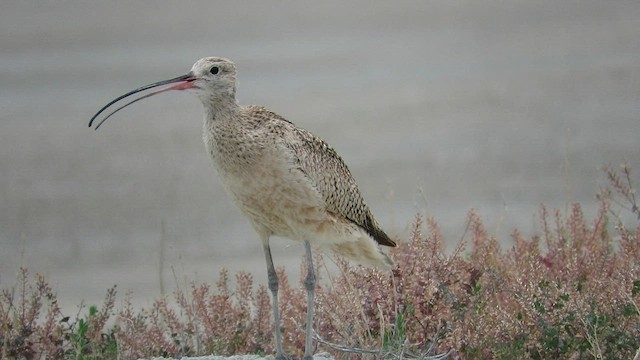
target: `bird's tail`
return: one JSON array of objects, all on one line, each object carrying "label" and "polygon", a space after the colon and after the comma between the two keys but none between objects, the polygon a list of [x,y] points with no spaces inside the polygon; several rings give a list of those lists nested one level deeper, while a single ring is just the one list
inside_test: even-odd
[{"label": "bird's tail", "polygon": [[394,264],[390,257],[385,253],[381,249],[377,242],[367,234],[363,232],[353,241],[329,244],[328,247],[337,254],[364,265],[369,265],[385,269],[389,269],[393,268]]}]

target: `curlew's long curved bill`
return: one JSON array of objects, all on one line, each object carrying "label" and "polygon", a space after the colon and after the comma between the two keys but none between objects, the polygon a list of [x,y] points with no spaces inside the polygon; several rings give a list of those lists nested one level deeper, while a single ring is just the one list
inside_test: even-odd
[{"label": "curlew's long curved bill", "polygon": [[176,83],[175,85],[155,91],[135,99],[115,109],[100,121],[96,125],[95,130],[97,130],[106,120],[117,112],[130,105],[141,100],[166,91],[175,90],[184,90],[196,87],[195,86],[194,81],[196,80],[195,76],[191,73],[171,79],[161,81],[146,85],[131,91],[118,97],[111,101],[99,110],[91,119],[88,126],[91,127],[100,114],[101,114],[110,107],[120,101],[130,96],[143,91],[164,85]]}]

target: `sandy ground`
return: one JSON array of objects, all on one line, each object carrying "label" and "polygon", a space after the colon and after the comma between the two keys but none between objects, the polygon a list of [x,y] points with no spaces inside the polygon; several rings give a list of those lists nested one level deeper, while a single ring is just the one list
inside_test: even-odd
[{"label": "sandy ground", "polygon": [[[252,272],[259,283],[266,283],[261,247],[249,224],[227,199],[201,143],[201,109],[198,100],[186,94],[164,94],[126,109],[97,132],[87,128],[88,119],[106,102],[129,89],[185,73],[196,59],[209,55],[226,56],[236,61],[240,77],[239,96],[241,103],[264,105],[332,143],[349,165],[374,213],[387,232],[402,239],[416,212],[438,219],[451,245],[464,234],[466,211],[475,207],[506,247],[514,226],[527,235],[538,232],[538,204],[561,209],[579,200],[591,216],[596,210],[595,192],[606,182],[599,167],[628,161],[640,172],[640,3],[633,1],[435,1],[274,3],[258,1],[237,3],[146,1],[132,3],[95,1],[3,2],[0,22],[0,288],[11,286],[20,265],[48,276],[67,312],[73,313],[78,303],[100,304],[107,288],[116,283],[121,294],[133,288],[137,305],[148,305],[163,290],[168,293],[193,281],[214,282],[221,267]],[[302,246],[278,240],[274,246],[275,261],[297,275]]]}]

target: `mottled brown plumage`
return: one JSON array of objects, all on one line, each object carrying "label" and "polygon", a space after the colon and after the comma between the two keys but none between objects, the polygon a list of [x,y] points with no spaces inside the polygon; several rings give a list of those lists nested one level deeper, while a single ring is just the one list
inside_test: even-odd
[{"label": "mottled brown plumage", "polygon": [[393,261],[381,250],[379,245],[396,246],[375,221],[348,168],[338,154],[324,141],[273,112],[258,106],[240,106],[236,100],[236,66],[226,58],[210,57],[198,60],[187,75],[141,87],[117,98],[101,109],[91,120],[90,125],[106,109],[128,96],[165,84],[173,85],[136,99],[116,109],[100,121],[96,128],[117,111],[137,101],[167,90],[187,90],[195,93],[204,106],[203,140],[228,193],[248,218],[262,240],[267,264],[269,286],[274,299],[273,305],[277,359],[285,359],[281,343],[277,295],[278,281],[269,246],[269,238],[274,235],[304,242],[308,266],[305,284],[308,295],[305,352],[305,359],[311,359],[311,337],[315,281],[311,253],[311,243],[323,248],[328,248],[344,256],[362,263],[390,268]]},{"label": "mottled brown plumage", "polygon": [[278,135],[289,132],[295,137],[287,145],[293,152],[298,170],[302,171],[310,180],[323,197],[326,210],[337,215],[341,216],[366,230],[379,244],[387,246],[397,246],[394,242],[387,236],[377,223],[374,218],[359,190],[352,175],[342,159],[326,142],[275,113],[259,106],[249,106],[245,108],[248,117],[255,119],[257,124],[265,124],[273,121],[273,128],[278,130]]}]

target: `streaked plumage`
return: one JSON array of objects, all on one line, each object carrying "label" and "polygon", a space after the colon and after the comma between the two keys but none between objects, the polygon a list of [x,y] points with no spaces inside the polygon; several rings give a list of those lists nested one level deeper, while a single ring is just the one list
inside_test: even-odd
[{"label": "streaked plumage", "polygon": [[204,107],[203,139],[228,193],[250,221],[262,240],[268,267],[269,286],[273,294],[277,357],[284,358],[279,331],[279,316],[277,306],[278,283],[269,248],[269,238],[274,235],[304,242],[309,264],[306,286],[308,292],[307,335],[305,358],[311,358],[311,326],[315,279],[311,262],[310,244],[333,250],[339,254],[359,262],[388,268],[392,266],[390,258],[381,250],[379,245],[392,246],[396,245],[377,224],[363,198],[348,168],[338,154],[324,141],[273,112],[258,106],[240,106],[236,100],[236,73],[234,64],[225,58],[209,57],[198,60],[187,75],[141,87],[118,98],[106,105],[92,119],[89,126],[107,108],[130,95],[165,84],[176,84],[149,94],[125,104],[106,116],[97,126],[116,112],[134,102],[167,90],[189,90],[199,97]]}]

